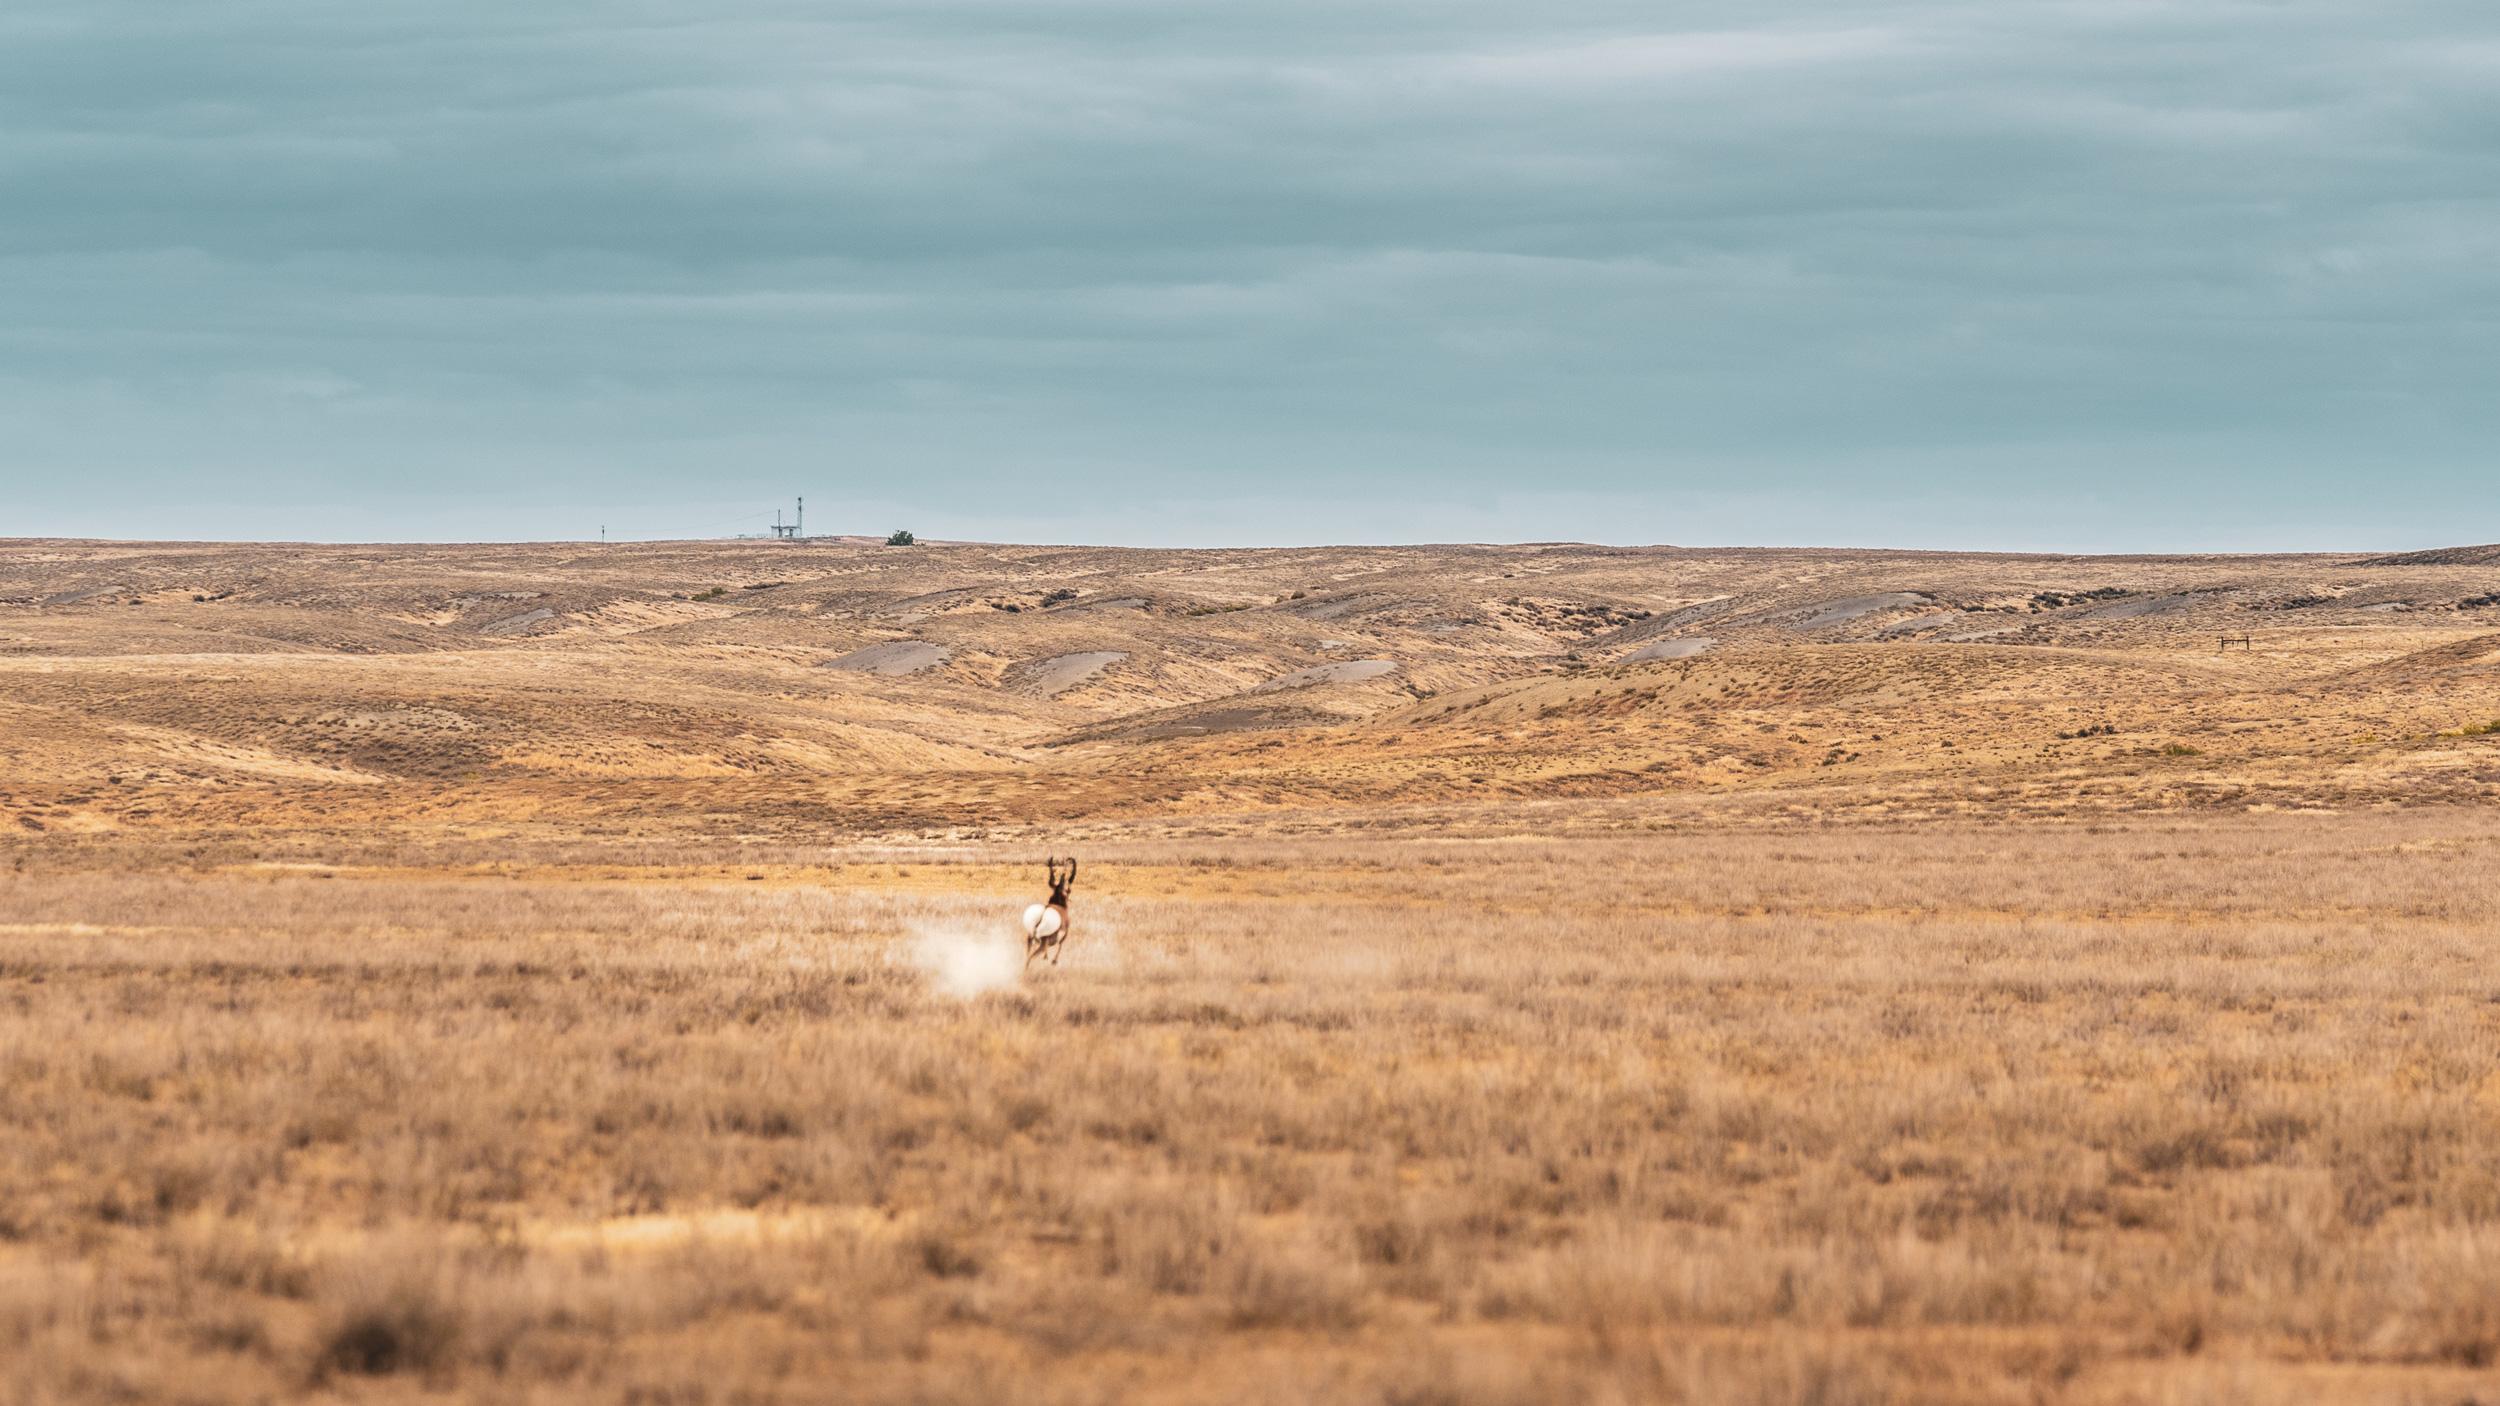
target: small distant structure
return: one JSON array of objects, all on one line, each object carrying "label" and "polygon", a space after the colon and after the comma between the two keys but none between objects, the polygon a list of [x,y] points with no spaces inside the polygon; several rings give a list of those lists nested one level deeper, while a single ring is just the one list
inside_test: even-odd
[{"label": "small distant structure", "polygon": [[803,527],[804,517],[804,497],[797,498],[795,519],[785,525],[777,508],[775,515],[775,522],[771,528],[774,538],[787,541],[805,539]]},{"label": "small distant structure", "polygon": [[2226,651],[2235,646],[2240,647],[2244,652],[2253,651],[2253,638],[2246,635],[2236,636],[2224,635],[2219,637],[2220,651]]}]

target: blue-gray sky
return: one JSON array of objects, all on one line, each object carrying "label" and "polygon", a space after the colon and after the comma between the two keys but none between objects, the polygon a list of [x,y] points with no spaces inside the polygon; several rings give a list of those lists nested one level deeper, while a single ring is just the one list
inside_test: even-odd
[{"label": "blue-gray sky", "polygon": [[2490,464],[2500,420],[2500,16],[2486,0],[1547,0],[904,0],[896,4],[626,0],[11,0],[0,19],[0,534],[438,539],[702,535],[755,526],[803,492],[813,528],[1020,540],[1176,543],[1549,539],[2101,549],[2412,546],[2500,537]]}]

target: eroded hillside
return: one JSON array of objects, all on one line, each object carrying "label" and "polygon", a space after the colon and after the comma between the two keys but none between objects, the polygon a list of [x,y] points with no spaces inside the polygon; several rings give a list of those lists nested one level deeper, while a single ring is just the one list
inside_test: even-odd
[{"label": "eroded hillside", "polygon": [[1322,826],[1572,799],[1620,801],[1628,823],[1668,823],[1693,806],[1737,816],[2353,806],[2500,794],[2500,710],[2500,564],[2472,549],[2399,556],[2100,558],[1851,551],[1614,549],[1570,545],[1189,551],[817,542],[357,547],[17,542],[0,551],[0,826],[59,836],[199,835],[268,827],[339,832],[616,824],[779,837],[968,831],[1158,817],[1241,825],[1289,811]]}]

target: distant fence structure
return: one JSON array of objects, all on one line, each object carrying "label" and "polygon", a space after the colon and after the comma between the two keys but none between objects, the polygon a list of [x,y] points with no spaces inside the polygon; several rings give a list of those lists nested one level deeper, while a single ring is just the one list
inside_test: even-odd
[{"label": "distant fence structure", "polygon": [[2253,651],[2253,638],[2247,635],[2237,636],[2224,635],[2219,637],[2220,650],[2225,651],[2236,645],[2246,651]]}]

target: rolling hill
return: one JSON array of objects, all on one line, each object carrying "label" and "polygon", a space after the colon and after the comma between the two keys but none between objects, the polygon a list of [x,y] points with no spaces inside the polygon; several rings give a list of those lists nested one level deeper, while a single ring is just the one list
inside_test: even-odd
[{"label": "rolling hill", "polygon": [[1472,546],[1202,551],[954,545],[902,548],[823,541],[321,547],[23,541],[0,546],[0,827],[109,837],[283,830],[441,832],[615,824],[777,837],[955,833],[1147,818],[1250,824],[1286,810],[1346,825],[1563,799],[1620,802],[1648,818],[2070,813],[2211,806],[2292,808],[2487,798],[2500,790],[2500,747],[2469,731],[2500,716],[2500,569],[2449,555],[2103,558],[1826,550]]}]

